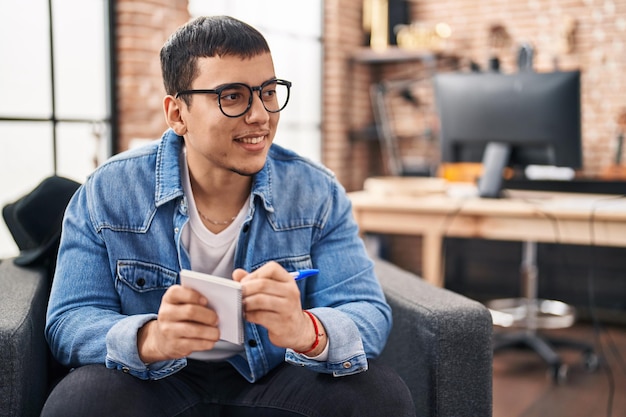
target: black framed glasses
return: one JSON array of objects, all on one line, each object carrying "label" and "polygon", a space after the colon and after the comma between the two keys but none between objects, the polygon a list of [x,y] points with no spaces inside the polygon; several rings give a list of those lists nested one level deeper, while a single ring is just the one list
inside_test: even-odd
[{"label": "black framed glasses", "polygon": [[266,111],[273,113],[277,113],[284,109],[289,101],[291,82],[280,79],[271,79],[258,86],[253,87],[243,83],[233,83],[222,85],[215,89],[206,89],[184,90],[176,93],[175,98],[179,98],[181,95],[196,94],[216,94],[218,105],[223,114],[228,117],[233,118],[239,117],[245,114],[251,108],[253,99],[253,92],[257,92]]}]

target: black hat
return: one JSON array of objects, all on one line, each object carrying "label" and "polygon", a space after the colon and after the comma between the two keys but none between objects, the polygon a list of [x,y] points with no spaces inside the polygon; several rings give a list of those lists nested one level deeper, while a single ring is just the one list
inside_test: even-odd
[{"label": "black hat", "polygon": [[19,265],[29,265],[42,263],[52,257],[56,257],[56,253],[60,239],[63,218],[66,207],[73,195],[80,186],[80,184],[69,179],[57,176],[52,176],[45,179],[34,189],[29,193],[16,201],[5,206],[2,211],[4,219],[20,251],[14,262]]}]

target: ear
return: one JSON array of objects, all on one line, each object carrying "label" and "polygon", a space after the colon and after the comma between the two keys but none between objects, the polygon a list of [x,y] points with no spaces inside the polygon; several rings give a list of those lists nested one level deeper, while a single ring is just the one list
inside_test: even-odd
[{"label": "ear", "polygon": [[182,110],[181,108],[184,104],[183,100],[177,99],[170,95],[166,95],[163,101],[163,105],[166,121],[167,123],[177,135],[182,136],[187,132],[186,124],[182,116]]}]

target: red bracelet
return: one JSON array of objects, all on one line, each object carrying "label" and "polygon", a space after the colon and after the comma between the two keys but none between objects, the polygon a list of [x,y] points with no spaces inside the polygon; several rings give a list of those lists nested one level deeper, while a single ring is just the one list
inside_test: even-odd
[{"label": "red bracelet", "polygon": [[309,317],[313,323],[315,332],[315,340],[310,349],[309,349],[305,351],[294,351],[299,354],[306,354],[312,351],[318,346],[320,341],[319,337],[323,335],[319,333],[319,329],[315,318],[312,313],[311,313],[307,310],[303,310]]}]

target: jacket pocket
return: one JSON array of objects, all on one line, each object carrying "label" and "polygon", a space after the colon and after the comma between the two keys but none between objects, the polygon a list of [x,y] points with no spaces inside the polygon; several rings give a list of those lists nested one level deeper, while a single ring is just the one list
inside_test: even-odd
[{"label": "jacket pocket", "polygon": [[155,264],[132,260],[117,260],[116,285],[116,290],[120,297],[122,313],[128,314],[157,313],[160,305],[162,296],[169,287],[177,283],[178,272],[163,267]]},{"label": "jacket pocket", "polygon": [[[310,255],[300,255],[296,256],[288,256],[269,259],[272,261],[275,261],[288,271],[291,272],[303,269],[308,269],[313,267],[312,262]],[[252,270],[255,270],[259,268],[270,260],[265,260],[252,267]]]}]

